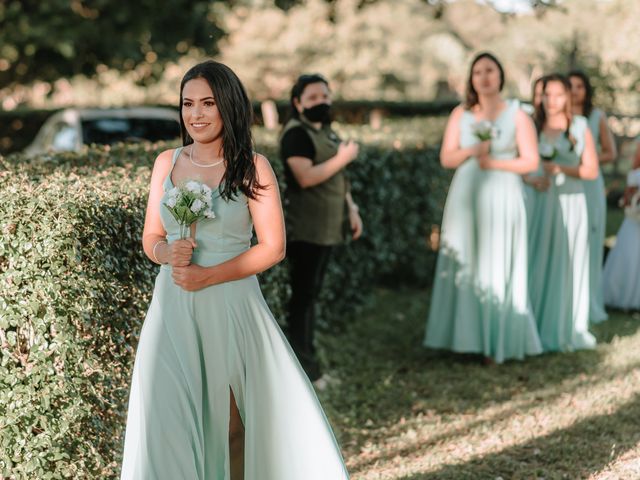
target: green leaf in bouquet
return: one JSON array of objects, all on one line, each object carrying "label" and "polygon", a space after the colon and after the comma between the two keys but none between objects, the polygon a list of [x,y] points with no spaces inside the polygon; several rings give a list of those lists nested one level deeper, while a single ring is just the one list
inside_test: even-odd
[{"label": "green leaf in bouquet", "polygon": [[179,219],[178,222],[184,224],[188,215],[190,211],[188,207],[189,206],[184,205],[180,204],[182,205],[177,205],[175,208],[176,213]]},{"label": "green leaf in bouquet", "polygon": [[164,205],[178,223],[181,221],[174,208],[167,206],[169,205],[164,204]]},{"label": "green leaf in bouquet", "polygon": [[185,216],[185,222],[184,220],[185,225],[189,226],[198,219],[198,216],[191,211],[192,210],[187,209],[187,212]]}]

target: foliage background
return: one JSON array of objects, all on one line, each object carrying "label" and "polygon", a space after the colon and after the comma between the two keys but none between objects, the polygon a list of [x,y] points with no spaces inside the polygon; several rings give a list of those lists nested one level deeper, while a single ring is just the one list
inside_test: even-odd
[{"label": "foliage background", "polygon": [[4,110],[24,106],[39,108],[67,105],[119,105],[137,103],[176,104],[179,78],[189,66],[206,56],[215,56],[238,72],[254,99],[285,98],[294,78],[303,71],[321,71],[331,80],[336,96],[347,99],[425,100],[455,98],[463,90],[470,57],[479,50],[493,50],[503,62],[507,71],[507,93],[525,99],[529,97],[531,81],[544,72],[582,66],[594,76],[600,104],[623,113],[637,112],[640,70],[634,46],[640,42],[640,33],[636,26],[640,13],[640,3],[630,0],[565,0],[560,2],[531,0],[532,10],[522,13],[500,12],[491,2],[428,0],[252,0],[187,2],[175,0],[169,3],[152,0],[110,8],[107,1],[87,3],[77,0],[36,1],[27,17],[27,2],[12,0],[0,4],[0,96]]}]

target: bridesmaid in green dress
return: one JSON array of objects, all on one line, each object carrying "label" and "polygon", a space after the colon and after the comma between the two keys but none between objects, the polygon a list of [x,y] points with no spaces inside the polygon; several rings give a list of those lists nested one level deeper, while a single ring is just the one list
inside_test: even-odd
[{"label": "bridesmaid in green dress", "polygon": [[[183,147],[161,153],[153,166],[142,244],[148,257],[161,265],[137,350],[130,395],[121,478],[125,480],[319,480],[348,478],[336,440],[309,381],[265,303],[255,276],[283,259],[285,251],[285,230],[277,182],[268,160],[253,151],[251,133],[251,104],[239,79],[227,66],[209,60],[190,69],[181,82],[180,100]],[[180,226],[168,209],[173,189],[190,180],[196,180],[210,187],[210,201],[215,217],[197,221],[189,239],[181,239]],[[258,243],[250,245],[254,227]]]},{"label": "bridesmaid in green dress", "polygon": [[521,175],[535,170],[539,166],[534,124],[517,102],[504,100],[500,93],[504,84],[504,72],[498,60],[492,54],[482,53],[473,60],[468,80],[466,103],[454,109],[447,124],[440,155],[443,167],[456,169],[447,197],[442,224],[441,241],[424,343],[426,347],[481,354],[489,363],[541,353],[541,347],[528,299],[527,272],[527,223]]},{"label": "bridesmaid in green dress", "polygon": [[[547,187],[548,179],[543,175],[541,176],[534,173],[528,176],[533,180],[529,183],[525,182],[524,189],[528,223],[529,225],[534,215],[533,211],[537,195],[536,191],[542,188],[546,189]],[[532,83],[531,104],[528,104],[525,111],[533,118],[536,110],[540,105],[542,101],[543,92],[544,76],[540,76]],[[539,171],[543,165],[539,165]]]},{"label": "bridesmaid in green dress", "polygon": [[[602,173],[599,168],[598,177],[594,180],[585,180],[584,185],[589,218],[590,266],[590,302],[589,317],[592,322],[600,322],[606,320],[608,316],[604,307],[604,290],[602,282],[604,240],[606,227],[606,195],[604,181]],[[599,165],[614,161],[617,155],[615,142],[608,127],[605,112],[593,106],[593,89],[588,77],[581,71],[573,71],[568,74],[571,85],[572,109],[574,115],[581,115],[587,118],[590,131],[594,140],[598,156]]]},{"label": "bridesmaid in green dress", "polygon": [[535,314],[543,347],[547,351],[568,351],[595,347],[595,339],[588,330],[589,294],[588,218],[583,180],[595,179],[597,175],[597,158],[594,144],[585,117],[571,114],[570,84],[565,77],[555,74],[545,77],[543,102],[536,111],[535,120],[540,142],[539,149],[544,161],[537,174],[524,177],[525,181],[534,187],[536,191],[530,224],[529,241],[529,282],[531,303]]}]

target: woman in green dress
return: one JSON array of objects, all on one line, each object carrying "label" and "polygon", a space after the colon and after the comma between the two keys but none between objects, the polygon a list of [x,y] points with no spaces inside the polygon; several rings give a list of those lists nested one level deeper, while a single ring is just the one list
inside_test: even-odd
[{"label": "woman in green dress", "polygon": [[[589,220],[590,284],[590,302],[589,317],[592,322],[600,322],[606,320],[608,316],[604,307],[604,292],[602,280],[604,244],[606,225],[606,195],[604,181],[600,168],[597,178],[593,180],[585,180],[584,184]],[[571,84],[572,109],[573,115],[581,115],[587,118],[589,128],[595,144],[599,166],[616,160],[617,152],[615,142],[607,124],[607,119],[605,113],[593,105],[593,88],[588,77],[584,72],[576,70],[569,73],[568,77]]]},{"label": "woman in green dress", "polygon": [[589,298],[589,258],[588,219],[583,180],[595,179],[598,173],[595,147],[585,118],[572,114],[569,82],[564,76],[554,74],[545,77],[543,101],[536,111],[535,122],[539,137],[539,151],[544,160],[537,174],[525,176],[525,181],[534,187],[537,192],[534,198],[529,230],[529,283],[531,303],[535,314],[543,347],[547,351],[568,351],[595,347],[595,339],[588,330]]},{"label": "woman in green dress", "polygon": [[[285,258],[285,228],[276,178],[267,159],[253,151],[251,104],[239,79],[227,66],[210,60],[192,67],[183,78],[180,93],[182,147],[160,153],[153,168],[143,235],[143,249],[150,259],[161,265],[137,350],[130,395],[121,478],[125,480],[305,480],[348,479],[336,440],[309,381],[266,305],[255,276]],[[209,202],[216,217],[199,220],[189,239],[181,239],[180,225],[168,210],[175,187],[188,186],[193,179],[210,187]],[[250,245],[254,227],[258,243]]]},{"label": "woman in green dress", "polygon": [[504,84],[504,72],[498,60],[492,54],[482,53],[473,60],[468,80],[466,103],[454,109],[447,124],[440,155],[443,167],[456,169],[447,197],[442,224],[441,239],[424,345],[431,348],[481,354],[487,362],[494,361],[499,363],[511,358],[521,359],[526,355],[539,354],[541,349],[533,315],[529,307],[527,279],[527,219],[520,175],[533,171],[539,165],[534,125],[529,116],[520,109],[517,101],[504,100],[500,93]]}]

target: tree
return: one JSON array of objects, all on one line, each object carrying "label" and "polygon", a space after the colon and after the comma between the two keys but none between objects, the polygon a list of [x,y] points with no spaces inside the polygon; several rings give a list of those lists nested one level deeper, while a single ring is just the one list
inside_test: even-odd
[{"label": "tree", "polygon": [[0,5],[0,85],[5,86],[37,80],[49,81],[78,74],[92,76],[101,65],[128,71],[141,64],[149,65],[141,79],[149,78],[161,70],[162,64],[183,54],[192,46],[201,47],[215,53],[216,43],[223,33],[211,11],[212,0],[174,0],[170,2],[159,0],[118,1],[106,0],[1,0]]}]

